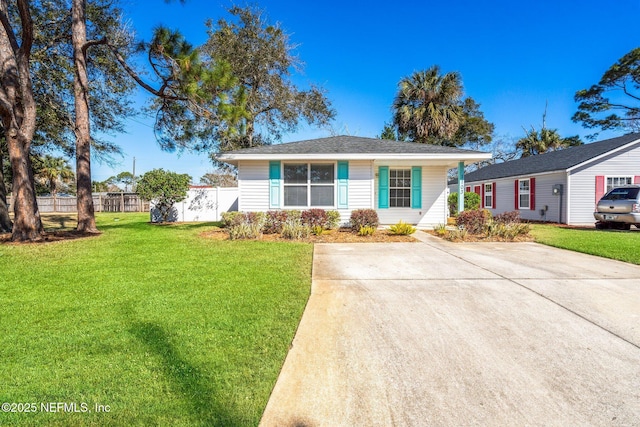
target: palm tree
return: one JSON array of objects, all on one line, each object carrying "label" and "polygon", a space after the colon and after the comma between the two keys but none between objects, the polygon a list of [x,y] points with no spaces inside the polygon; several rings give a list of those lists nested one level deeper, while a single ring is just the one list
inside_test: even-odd
[{"label": "palm tree", "polygon": [[46,154],[44,157],[40,158],[36,170],[37,179],[50,190],[51,195],[55,197],[59,188],[64,184],[70,183],[76,178],[71,167],[65,159],[58,157],[54,157]]},{"label": "palm tree", "polygon": [[416,142],[446,145],[446,140],[453,137],[463,120],[463,113],[460,102],[463,92],[461,77],[457,72],[452,72],[441,75],[439,67],[435,65],[426,70],[415,72],[409,77],[403,78],[399,83],[399,89],[393,104],[394,115],[393,120],[401,135],[406,135]]}]

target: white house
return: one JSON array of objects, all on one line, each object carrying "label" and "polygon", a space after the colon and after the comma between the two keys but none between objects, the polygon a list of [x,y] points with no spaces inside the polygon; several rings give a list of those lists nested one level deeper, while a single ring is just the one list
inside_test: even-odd
[{"label": "white house", "polygon": [[[518,210],[522,218],[573,224],[591,224],[595,222],[593,214],[596,203],[608,190],[615,186],[640,183],[640,134],[636,133],[575,147],[488,166],[464,175],[465,192],[475,192],[481,196],[482,207],[490,210],[494,215],[508,211]],[[449,186],[452,192],[457,192],[457,184]]]},{"label": "white house", "polygon": [[249,148],[220,154],[218,159],[238,167],[239,211],[258,211],[319,208],[339,210],[343,224],[348,221],[352,210],[359,209],[376,209],[382,224],[393,224],[400,220],[420,226],[427,227],[447,222],[447,170],[490,158],[492,154],[440,146],[349,136],[337,136],[312,140]]}]

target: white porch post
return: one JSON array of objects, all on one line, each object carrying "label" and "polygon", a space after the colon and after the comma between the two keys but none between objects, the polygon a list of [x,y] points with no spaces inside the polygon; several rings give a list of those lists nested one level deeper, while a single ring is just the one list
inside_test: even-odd
[{"label": "white porch post", "polygon": [[458,163],[458,212],[464,211],[464,185],[465,187],[464,178],[464,162],[462,161]]}]

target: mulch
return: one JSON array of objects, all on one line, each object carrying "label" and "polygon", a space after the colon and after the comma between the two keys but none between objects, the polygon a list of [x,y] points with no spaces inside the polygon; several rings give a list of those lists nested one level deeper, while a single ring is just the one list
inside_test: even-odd
[{"label": "mulch", "polygon": [[[387,230],[379,229],[371,236],[360,236],[348,229],[339,229],[337,230],[327,230],[318,236],[312,235],[304,239],[293,240],[284,238],[277,234],[263,234],[259,240],[266,241],[298,242],[319,243],[367,243],[390,242],[418,242],[413,236],[397,235],[393,235]],[[218,228],[201,233],[202,238],[216,240],[228,240],[229,236],[225,229]]]},{"label": "mulch", "polygon": [[66,241],[99,236],[99,233],[85,233],[72,230],[67,231],[50,231],[43,234],[41,240],[30,242],[11,242],[11,233],[0,233],[0,244],[14,244],[12,245],[31,244],[46,243]]}]

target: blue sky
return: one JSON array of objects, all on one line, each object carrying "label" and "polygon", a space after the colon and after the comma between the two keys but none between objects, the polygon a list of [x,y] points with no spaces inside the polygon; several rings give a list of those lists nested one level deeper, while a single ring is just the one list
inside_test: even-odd
[{"label": "blue sky", "polygon": [[[523,127],[540,127],[544,110],[547,102],[547,127],[558,129],[562,136],[579,135],[583,137],[593,132],[570,121],[577,107],[572,97],[576,91],[597,83],[604,71],[623,55],[639,45],[637,19],[640,14],[640,0],[587,1],[459,1],[341,1],[327,0],[320,2],[263,0],[257,5],[265,10],[270,22],[279,22],[297,46],[295,53],[305,64],[303,74],[296,74],[293,79],[303,89],[311,83],[322,85],[338,114],[332,128],[339,133],[375,138],[392,115],[390,109],[400,78],[437,64],[443,72],[457,71],[461,74],[466,94],[479,102],[486,118],[495,124],[498,137],[516,139],[524,135]],[[136,160],[136,175],[158,167],[190,174],[195,182],[212,167],[206,154],[163,153],[155,141],[150,120],[137,117],[126,121],[128,133],[111,138],[123,148],[124,158],[114,167],[93,162],[93,179],[103,180],[124,170],[131,170],[134,156]],[[225,17],[230,1],[187,0],[185,4],[155,1],[153,10],[145,0],[127,0],[124,10],[138,36],[148,40],[153,28],[160,24],[179,29],[193,45],[206,42],[205,20]],[[282,142],[328,136],[330,131],[301,126],[297,132],[285,135]],[[137,98],[142,105],[145,97],[141,92]],[[602,137],[617,135],[605,132]]]}]

